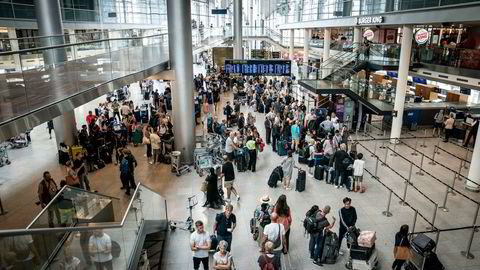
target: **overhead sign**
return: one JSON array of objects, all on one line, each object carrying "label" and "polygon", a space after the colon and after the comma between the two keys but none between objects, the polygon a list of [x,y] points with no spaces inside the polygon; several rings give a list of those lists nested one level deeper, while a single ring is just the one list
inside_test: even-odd
[{"label": "overhead sign", "polygon": [[368,41],[372,41],[374,38],[374,32],[371,30],[369,29],[365,31],[363,35],[363,37],[367,39]]},{"label": "overhead sign", "polygon": [[429,39],[429,32],[427,30],[423,29],[419,29],[415,34],[415,39],[418,44],[422,44],[426,43]]},{"label": "overhead sign", "polygon": [[367,16],[365,17],[357,17],[356,20],[356,24],[359,25],[377,24],[379,24],[383,23],[384,19],[384,17],[382,16]]},{"label": "overhead sign", "polygon": [[255,75],[278,76],[291,76],[291,60],[245,60],[225,59],[225,63],[224,67],[225,73],[230,74]]},{"label": "overhead sign", "polygon": [[212,15],[226,15],[227,13],[227,9],[212,9]]}]

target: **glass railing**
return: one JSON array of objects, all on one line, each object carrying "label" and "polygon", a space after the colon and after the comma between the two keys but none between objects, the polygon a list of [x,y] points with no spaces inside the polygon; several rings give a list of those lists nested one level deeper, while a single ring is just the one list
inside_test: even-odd
[{"label": "glass railing", "polygon": [[0,115],[0,123],[60,101],[96,86],[127,75],[141,71],[168,60],[168,37],[165,33],[151,36],[138,38],[117,38],[62,45],[58,45],[41,48],[0,53],[0,92],[2,97],[0,104],[2,111]]},{"label": "glass railing", "polygon": [[480,50],[476,49],[457,48],[446,46],[435,46],[423,47],[414,48],[414,59],[422,63],[441,65],[453,67],[480,70]]},{"label": "glass railing", "polygon": [[[155,192],[140,184],[139,184],[129,203],[122,215],[118,215],[121,221],[109,222],[72,223],[66,227],[46,228],[34,228],[22,230],[12,230],[0,231],[0,252],[2,260],[0,260],[0,269],[27,269],[31,270],[44,269],[85,269],[96,262],[104,262],[112,265],[112,269],[127,269],[131,266],[135,250],[135,246],[142,224],[144,220],[167,221],[165,199]],[[61,196],[68,197],[73,188],[65,187],[57,197]],[[75,214],[76,208],[72,202],[70,212]],[[108,200],[113,198],[97,195],[101,198]],[[78,196],[91,196],[91,193],[86,193]],[[78,264],[78,268],[71,267]],[[75,189],[75,192],[82,192]],[[105,209],[102,205],[101,209]]]}]

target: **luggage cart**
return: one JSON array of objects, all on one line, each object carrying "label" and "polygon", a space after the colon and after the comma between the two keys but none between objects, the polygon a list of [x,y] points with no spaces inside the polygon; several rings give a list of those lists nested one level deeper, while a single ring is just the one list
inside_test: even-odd
[{"label": "luggage cart", "polygon": [[177,176],[180,176],[186,173],[187,173],[191,172],[191,168],[190,170],[189,166],[185,165],[182,166],[180,163],[180,158],[181,152],[179,151],[172,151],[171,155],[170,153],[171,161],[171,171],[176,173]]},{"label": "luggage cart", "polygon": [[[192,232],[195,230],[193,225],[194,225],[193,217],[192,213],[192,209],[198,204],[198,201],[195,194],[192,196],[187,198],[188,202],[188,206],[187,209],[189,209],[189,217],[185,220],[187,221],[170,221],[170,229],[173,231],[178,228],[187,231]],[[176,152],[180,152],[178,151],[173,151]]]}]

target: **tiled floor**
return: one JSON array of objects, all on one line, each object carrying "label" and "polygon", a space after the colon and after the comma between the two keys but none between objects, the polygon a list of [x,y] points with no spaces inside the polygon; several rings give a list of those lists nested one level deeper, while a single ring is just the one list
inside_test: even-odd
[{"label": "tiled floor", "polygon": [[[376,243],[381,269],[390,269],[394,235],[402,224],[413,224],[414,211],[410,208],[399,204],[399,199],[393,195],[390,208],[393,217],[385,217],[380,213],[386,209],[389,191],[370,176],[365,177],[367,192],[363,194],[346,192],[307,176],[306,191],[301,193],[268,188],[266,182],[273,168],[283,160],[273,152],[269,145],[264,152],[260,154],[256,172],[237,173],[235,182],[242,199],[233,203],[238,222],[234,235],[232,250],[237,269],[258,269],[256,262],[258,255],[256,242],[252,240],[249,230],[249,221],[261,195],[267,194],[275,200],[282,194],[286,194],[288,202],[292,209],[293,221],[291,236],[290,252],[286,269],[318,269],[308,258],[308,239],[305,235],[301,220],[311,205],[332,205],[332,216],[342,207],[342,198],[348,196],[352,198],[358,214],[358,227],[365,230],[376,230],[378,239]],[[9,151],[12,164],[0,169],[0,195],[8,214],[0,217],[0,228],[24,228],[41,209],[35,205],[37,184],[44,170],[49,170],[57,181],[65,175],[65,169],[58,165],[54,140],[49,140],[46,128],[43,124],[32,131],[33,143],[27,148]],[[136,173],[136,179],[159,193],[167,199],[169,219],[184,220],[188,217],[187,197],[197,195],[199,203],[193,210],[193,218],[205,221],[207,230],[211,231],[215,214],[220,211],[201,207],[204,198],[199,189],[203,179],[193,172],[178,178],[171,173],[169,165],[149,165],[144,155],[145,149],[141,146],[131,148],[139,163]],[[466,249],[471,230],[441,232],[437,252],[447,269],[480,269],[480,235],[476,232],[470,252],[475,255],[474,261],[461,257],[460,252]],[[433,215],[433,204],[420,194],[425,194],[439,205],[443,204],[446,187],[429,175],[421,176],[414,174],[419,170],[414,168],[411,180],[414,186],[408,186],[405,200],[430,222]],[[461,195],[448,195],[447,205],[449,212],[437,211],[435,225],[441,229],[453,228],[472,225],[476,205]],[[188,245],[189,233],[179,230],[170,232],[162,269],[193,269]],[[120,198],[125,207],[129,200],[120,189],[118,168],[112,164],[103,169],[89,175],[93,188],[102,193]],[[378,172],[381,181],[401,197],[405,186],[402,178],[394,173],[392,169],[408,179],[410,165],[405,159],[388,155],[387,162],[391,169],[379,165]],[[425,139],[426,148],[416,148],[426,154],[422,169],[446,183],[453,183],[453,173],[439,165],[429,165],[426,156],[432,156],[433,148],[438,142],[438,138]],[[376,159],[367,153],[362,146],[373,152],[375,141],[362,141],[358,152],[364,152],[368,171],[374,172]],[[394,147],[397,152],[419,166],[421,156],[411,156],[412,150],[403,144]],[[441,152],[435,160],[454,170],[458,170],[459,161]],[[78,126],[84,122],[83,115],[104,99],[100,98],[76,110]],[[457,180],[455,186],[458,191],[475,200],[480,200],[480,195],[463,190],[463,182]],[[463,157],[466,151],[452,144],[445,144],[441,142],[440,146]],[[325,265],[324,269],[344,269],[346,254],[334,265]],[[424,231],[428,223],[419,216],[416,223],[415,231]],[[384,161],[385,150],[378,148],[382,145],[379,140],[376,145],[376,154]],[[259,130],[264,134],[263,124],[264,116],[256,113]],[[414,147],[416,139],[404,139],[404,143]],[[137,88],[132,90],[134,100],[140,100]],[[423,135],[423,131],[405,133],[405,136]],[[379,138],[379,130],[372,129],[370,136]],[[232,97],[222,95],[222,102]],[[467,175],[468,171],[462,168],[462,174]],[[372,138],[358,135],[358,139]],[[148,205],[155,208],[163,206]],[[387,145],[393,150],[394,145]]]}]

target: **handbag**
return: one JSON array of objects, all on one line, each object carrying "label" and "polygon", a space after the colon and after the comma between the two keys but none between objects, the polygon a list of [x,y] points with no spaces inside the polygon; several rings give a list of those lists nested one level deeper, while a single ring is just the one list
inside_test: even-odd
[{"label": "handbag", "polygon": [[202,192],[207,192],[208,183],[207,181],[203,181],[201,185],[200,190]]},{"label": "handbag", "polygon": [[408,260],[410,257],[410,248],[406,246],[401,246],[401,243],[402,245],[404,239],[402,239],[399,246],[396,246],[394,252],[394,258],[398,260]]}]

